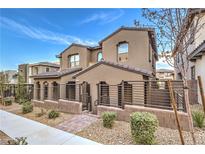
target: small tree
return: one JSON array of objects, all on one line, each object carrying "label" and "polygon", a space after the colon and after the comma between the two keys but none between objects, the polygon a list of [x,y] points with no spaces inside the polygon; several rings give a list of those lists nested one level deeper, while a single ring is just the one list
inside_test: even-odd
[{"label": "small tree", "polygon": [[16,86],[17,86],[16,89],[16,98],[18,102],[22,101],[23,100],[27,100],[28,99],[27,94],[27,89],[25,85],[25,81],[23,76],[19,73],[18,76],[18,82]]}]

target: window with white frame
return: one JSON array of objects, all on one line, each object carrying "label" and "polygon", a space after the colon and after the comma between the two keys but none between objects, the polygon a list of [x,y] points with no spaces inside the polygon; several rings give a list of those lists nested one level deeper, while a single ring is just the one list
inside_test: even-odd
[{"label": "window with white frame", "polygon": [[80,59],[79,54],[77,54],[69,56],[68,60],[69,58],[69,65],[72,69],[72,67],[76,67],[79,66],[79,61]]},{"label": "window with white frame", "polygon": [[124,43],[119,43],[117,47],[118,59],[119,62],[123,62],[128,60],[128,43],[126,42],[122,42]]}]

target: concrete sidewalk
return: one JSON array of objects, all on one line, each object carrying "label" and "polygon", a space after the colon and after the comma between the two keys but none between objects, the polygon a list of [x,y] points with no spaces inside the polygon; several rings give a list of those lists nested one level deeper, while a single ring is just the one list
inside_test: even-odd
[{"label": "concrete sidewalk", "polygon": [[1,110],[0,111],[0,130],[12,138],[15,139],[15,137],[27,137],[27,140],[28,144],[33,145],[99,145],[101,144],[95,142],[75,135],[55,128],[45,125],[40,123],[20,116]]}]

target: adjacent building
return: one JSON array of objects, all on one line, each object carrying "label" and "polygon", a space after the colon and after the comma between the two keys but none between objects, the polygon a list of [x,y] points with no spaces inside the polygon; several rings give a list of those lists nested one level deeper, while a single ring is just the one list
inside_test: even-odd
[{"label": "adjacent building", "polygon": [[[179,55],[179,53],[174,53],[175,59],[175,63],[180,63],[183,61],[182,60],[186,63],[187,60],[189,60],[188,70],[187,79],[190,80],[195,81],[197,80],[197,76],[201,76],[204,90],[205,88],[205,68],[204,70],[205,64],[205,19],[205,9],[190,9],[190,13],[189,22],[187,22],[187,25],[185,25],[187,31],[187,35],[189,35],[190,39],[190,44],[187,49],[188,57],[188,59],[186,58],[181,59]],[[198,25],[199,26],[201,27],[198,32],[197,31],[195,35],[190,35],[193,28],[192,28],[196,22],[196,17],[198,16],[202,17],[201,18]],[[179,70],[177,69],[175,69],[176,75],[176,79],[182,79],[182,76]],[[193,86],[191,87],[196,87],[195,89],[198,89],[198,92],[198,96],[200,96],[199,88],[197,88],[197,86],[198,85]],[[202,97],[198,97],[198,102],[201,103],[201,98]],[[197,82],[194,83],[197,84]]]},{"label": "adjacent building", "polygon": [[157,69],[156,74],[156,78],[164,80],[174,80],[175,79],[174,76],[174,70],[166,69]]},{"label": "adjacent building", "polygon": [[20,64],[18,67],[18,71],[22,78],[22,82],[29,84],[33,84],[33,80],[32,76],[47,72],[59,71],[58,70],[60,69],[60,65],[56,63],[46,62],[37,62],[39,63],[27,64]]},{"label": "adjacent building", "polygon": [[[76,44],[74,43],[57,55],[60,61],[60,70],[41,73],[31,76],[34,80],[34,101],[38,100],[42,103],[48,100],[66,102],[66,100],[73,101],[79,100],[78,101],[82,102],[83,109],[88,107],[88,103],[90,103],[89,110],[94,112],[96,109],[96,104],[102,96],[111,106],[114,101],[109,100],[113,90],[110,90],[107,85],[122,85],[122,83],[130,87],[129,85],[123,82],[124,81],[136,80],[141,81],[156,77],[156,62],[158,58],[155,37],[155,33],[153,29],[149,28],[125,27],[121,27],[100,41],[98,46],[92,47],[80,44]],[[116,96],[117,102],[118,104],[121,96]],[[134,98],[127,96],[129,101],[133,101]],[[120,88],[116,89],[120,94]],[[104,91],[102,87],[106,87]]]},{"label": "adjacent building", "polygon": [[5,76],[5,83],[14,84],[18,83],[17,82],[17,71],[15,70],[8,70],[0,72],[0,76],[3,75]]}]

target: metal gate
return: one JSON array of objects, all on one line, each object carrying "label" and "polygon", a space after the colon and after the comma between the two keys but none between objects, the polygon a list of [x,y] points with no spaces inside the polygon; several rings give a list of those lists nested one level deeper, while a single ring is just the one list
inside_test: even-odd
[{"label": "metal gate", "polygon": [[81,92],[81,96],[82,108],[83,112],[84,110],[91,111],[92,111],[91,99],[90,92],[90,84],[86,83],[88,82],[83,82],[81,85],[81,90],[82,88]]}]

